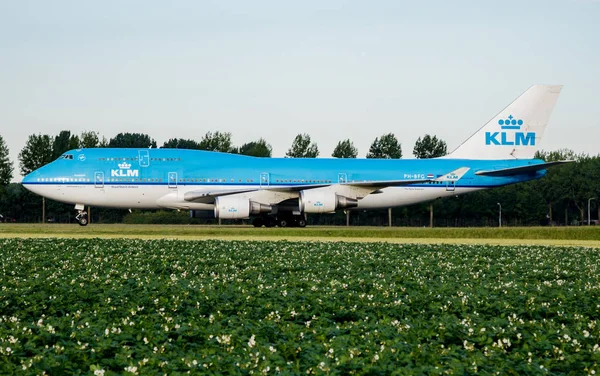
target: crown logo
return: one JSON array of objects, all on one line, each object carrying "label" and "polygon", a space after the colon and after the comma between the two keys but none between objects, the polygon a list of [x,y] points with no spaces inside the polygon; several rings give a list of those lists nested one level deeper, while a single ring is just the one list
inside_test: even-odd
[{"label": "crown logo", "polygon": [[128,162],[124,162],[120,164],[118,164],[118,167],[121,169],[129,169],[131,168],[131,164],[126,163]]},{"label": "crown logo", "polygon": [[508,119],[502,119],[498,120],[498,124],[501,125],[501,129],[520,129],[521,125],[523,125],[523,120],[521,119],[514,119],[513,115],[508,115]]}]

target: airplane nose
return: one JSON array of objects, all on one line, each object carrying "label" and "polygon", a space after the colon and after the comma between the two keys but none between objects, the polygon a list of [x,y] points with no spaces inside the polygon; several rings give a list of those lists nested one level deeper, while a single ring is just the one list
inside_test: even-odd
[{"label": "airplane nose", "polygon": [[24,176],[22,180],[22,184],[28,184],[32,182],[33,180],[33,176],[32,178],[33,173],[30,173],[25,176]]},{"label": "airplane nose", "polygon": [[24,176],[21,182],[23,186],[24,187],[28,190],[34,193],[38,193],[38,185],[36,184],[38,181],[39,176],[39,172],[36,170]]}]

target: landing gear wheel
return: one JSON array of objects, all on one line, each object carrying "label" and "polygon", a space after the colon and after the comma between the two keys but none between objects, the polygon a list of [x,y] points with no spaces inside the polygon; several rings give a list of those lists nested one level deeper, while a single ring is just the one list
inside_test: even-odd
[{"label": "landing gear wheel", "polygon": [[87,212],[80,210],[76,216],[75,217],[75,218],[78,222],[80,226],[87,226],[89,222]]},{"label": "landing gear wheel", "polygon": [[288,224],[287,220],[283,219],[282,218],[279,222],[279,227],[284,228],[282,227],[287,227],[288,225]]},{"label": "landing gear wheel", "polygon": [[79,225],[82,226],[86,226],[88,225],[88,221],[87,214],[83,214],[85,215],[81,215],[81,216],[78,220]]},{"label": "landing gear wheel", "polygon": [[306,221],[303,219],[299,219],[297,223],[299,227],[303,228],[306,227]]},{"label": "landing gear wheel", "polygon": [[257,228],[261,227],[263,226],[263,222],[261,218],[255,218],[253,221],[253,226]]}]

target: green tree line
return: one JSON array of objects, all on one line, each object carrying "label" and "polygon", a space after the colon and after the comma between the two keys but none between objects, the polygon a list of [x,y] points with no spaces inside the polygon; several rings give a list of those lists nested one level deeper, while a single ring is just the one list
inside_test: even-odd
[{"label": "green tree line", "polygon": [[[590,198],[600,197],[600,186],[597,182],[600,174],[600,156],[577,154],[570,150],[541,151],[535,157],[549,161],[570,159],[576,162],[551,168],[544,179],[433,201],[434,226],[493,226],[498,224],[500,203],[502,207],[502,221],[504,225],[578,224],[587,219],[587,205]],[[132,133],[121,133],[107,140],[96,132],[84,132],[79,135],[63,130],[56,136],[33,134],[29,136],[18,158],[18,171],[24,175],[50,162],[68,150],[79,148],[103,147],[126,148],[155,148],[159,145],[148,134]],[[10,160],[8,147],[0,134],[0,213],[6,218],[14,218],[20,222],[38,222],[42,220],[41,211],[42,199],[24,189],[20,184],[10,183],[15,171],[15,165]],[[263,138],[237,146],[233,145],[231,132],[207,132],[199,141],[188,139],[174,138],[164,142],[161,148],[195,149],[233,153],[261,157],[272,157],[272,146]],[[421,226],[429,225],[429,204],[418,204],[409,207],[394,209],[392,222],[396,225]],[[394,159],[402,158],[402,145],[393,133],[389,133],[376,138],[372,143],[366,157]],[[435,136],[425,135],[417,140],[413,149],[413,155],[417,158],[431,158],[443,156],[447,153],[446,143]],[[319,150],[308,134],[297,134],[285,157],[304,158],[314,158],[319,156]],[[46,219],[67,222],[75,221],[73,206],[47,200]],[[387,211],[375,211],[352,212],[351,224],[387,225]],[[103,222],[122,222],[129,212],[123,210],[98,208],[92,211],[92,220]],[[359,152],[350,139],[344,139],[337,144],[331,156],[337,158],[356,158]],[[309,217],[309,224],[345,224],[345,214],[339,213],[335,215],[317,215]],[[177,215],[161,216],[171,222],[187,223],[187,213]],[[591,217],[596,220],[600,215],[600,207],[594,198],[590,203],[593,210]]]}]

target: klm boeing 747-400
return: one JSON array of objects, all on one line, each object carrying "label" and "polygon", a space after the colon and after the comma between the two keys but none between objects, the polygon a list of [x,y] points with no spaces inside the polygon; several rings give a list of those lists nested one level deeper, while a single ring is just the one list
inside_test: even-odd
[{"label": "klm boeing 747-400", "polygon": [[80,225],[88,224],[84,206],[123,208],[170,209],[213,212],[216,218],[241,219],[255,216],[254,226],[305,226],[304,213],[331,213],[341,209],[373,209],[403,206],[469,192],[532,180],[544,176],[548,167],[561,162],[545,163],[541,160],[533,159],[562,86],[536,85],[530,88],[486,124],[450,154],[441,158],[417,160],[260,158],[215,152],[171,149],[78,149],[67,152],[55,161],[27,175],[22,183],[30,191],[54,200],[74,204]]}]

